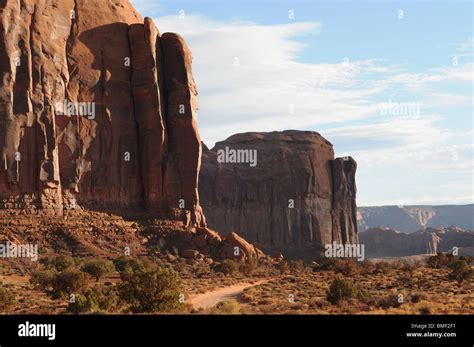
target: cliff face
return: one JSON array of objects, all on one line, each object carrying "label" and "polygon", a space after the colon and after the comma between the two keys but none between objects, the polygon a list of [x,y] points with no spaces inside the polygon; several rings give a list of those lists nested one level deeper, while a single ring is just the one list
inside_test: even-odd
[{"label": "cliff face", "polygon": [[161,34],[150,19],[143,20],[127,0],[91,2],[87,0],[0,0],[0,74],[2,83],[0,93],[0,207],[47,211],[57,213],[80,206],[104,210],[125,210],[141,208],[166,215],[182,214],[189,224],[205,225],[197,190],[201,143],[196,125],[197,91],[191,69],[192,56],[183,39],[175,34]]},{"label": "cliff face", "polygon": [[326,244],[333,242],[357,242],[356,207],[355,197],[356,193],[355,180],[356,162],[351,158],[335,159],[332,145],[316,132],[291,131],[266,133],[248,133],[235,135],[222,142],[218,142],[212,150],[203,150],[203,163],[200,178],[200,194],[203,207],[209,225],[219,231],[236,231],[248,240],[260,244],[265,251],[279,251],[290,257],[309,257],[317,255]]}]

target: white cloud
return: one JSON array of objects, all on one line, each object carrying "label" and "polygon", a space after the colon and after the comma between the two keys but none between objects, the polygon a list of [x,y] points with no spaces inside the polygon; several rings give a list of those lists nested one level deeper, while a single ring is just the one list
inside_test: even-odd
[{"label": "white cloud", "polygon": [[185,38],[193,53],[195,77],[200,91],[200,129],[203,139],[210,145],[237,132],[310,128],[322,124],[344,122],[365,118],[379,111],[378,105],[369,101],[370,97],[381,92],[384,87],[363,79],[364,74],[385,72],[385,68],[378,67],[376,61],[341,62],[334,64],[310,64],[298,62],[297,57],[306,47],[295,38],[304,35],[318,35],[322,25],[315,22],[307,22],[273,25],[258,25],[246,22],[223,23],[215,22],[199,16],[187,16],[183,20],[176,16],[169,16],[156,19],[157,25],[163,31],[177,31]]},{"label": "white cloud", "polygon": [[[158,17],[155,22],[162,32],[170,31],[181,33],[193,52],[193,68],[200,95],[199,123],[201,136],[208,146],[238,132],[295,129],[317,129],[333,143],[337,153],[349,152],[359,163],[358,183],[360,187],[361,204],[396,203],[399,198],[407,203],[472,202],[472,134],[459,134],[459,130],[448,128],[441,123],[452,114],[440,114],[440,108],[464,107],[472,110],[472,96],[461,92],[455,87],[473,81],[473,63],[467,63],[433,69],[418,73],[406,73],[402,66],[388,65],[387,61],[373,59],[360,61],[333,63],[306,63],[299,59],[306,47],[299,38],[303,36],[311,36],[312,41],[325,32],[318,22],[297,22],[289,24],[262,25],[246,22],[221,23],[199,16],[186,15],[184,19],[174,16]],[[406,101],[421,103],[420,117],[381,117],[381,106],[388,101],[401,102]],[[452,183],[456,178],[464,189],[453,188]],[[454,88],[438,88],[447,84]],[[388,182],[394,186],[392,190],[387,186]],[[445,191],[439,187],[452,187]]]}]

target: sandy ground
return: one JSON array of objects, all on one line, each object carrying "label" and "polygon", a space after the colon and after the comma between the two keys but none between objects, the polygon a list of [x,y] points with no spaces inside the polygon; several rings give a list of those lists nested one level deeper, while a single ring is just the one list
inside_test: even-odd
[{"label": "sandy ground", "polygon": [[231,300],[238,300],[244,290],[250,287],[256,286],[262,284],[268,280],[263,280],[253,283],[241,283],[234,285],[218,289],[201,294],[191,296],[189,301],[192,306],[196,309],[207,309],[211,308],[215,306],[220,302]]}]

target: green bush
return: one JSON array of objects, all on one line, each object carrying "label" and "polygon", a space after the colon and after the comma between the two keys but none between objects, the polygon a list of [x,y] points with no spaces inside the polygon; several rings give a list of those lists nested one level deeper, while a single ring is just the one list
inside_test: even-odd
[{"label": "green bush", "polygon": [[414,293],[411,297],[411,302],[413,303],[417,303],[427,299],[427,295],[425,293],[421,293],[422,292],[418,293]]},{"label": "green bush", "polygon": [[455,262],[455,257],[451,254],[438,253],[434,256],[429,257],[427,261],[427,265],[432,268],[438,268],[445,267],[452,263],[454,260]]},{"label": "green bush", "polygon": [[88,260],[84,265],[81,270],[84,272],[89,274],[95,278],[97,283],[100,279],[100,278],[113,272],[115,268],[113,263],[111,261],[104,259],[91,259],[93,260]]},{"label": "green bush", "polygon": [[84,295],[80,294],[76,294],[73,302],[69,302],[67,309],[68,312],[75,314],[85,313],[89,313],[91,310],[91,302]]},{"label": "green bush", "polygon": [[179,298],[180,294],[179,287],[180,286],[178,274],[170,268],[159,268],[152,266],[134,266],[125,268],[120,274],[122,282],[119,286],[119,298],[129,305],[132,312],[139,313],[165,312],[174,310],[180,307]]},{"label": "green bush", "polygon": [[50,290],[52,287],[53,282],[56,275],[56,271],[50,270],[40,270],[38,271],[33,271],[31,275],[30,281],[35,287],[40,289],[44,291]]},{"label": "green bush", "polygon": [[113,263],[117,272],[125,271],[126,268],[131,265],[131,264],[134,260],[134,259],[128,256],[121,256],[112,260]]},{"label": "green bush", "polygon": [[387,309],[391,307],[400,307],[403,303],[404,302],[400,302],[399,297],[397,294],[391,294],[384,298],[379,301],[379,304],[382,308]]},{"label": "green bush", "polygon": [[192,272],[195,276],[199,278],[209,273],[210,272],[210,268],[208,264],[204,263],[197,263],[192,266]]},{"label": "green bush", "polygon": [[342,277],[338,275],[333,281],[330,286],[326,293],[326,298],[329,302],[333,304],[337,304],[342,301],[343,301],[357,297],[358,293],[357,287],[353,283],[353,282]]},{"label": "green bush", "polygon": [[214,271],[222,273],[226,275],[234,273],[239,270],[239,266],[240,266],[239,262],[235,261],[231,259],[225,259],[219,264],[214,267]]},{"label": "green bush", "polygon": [[365,260],[360,263],[361,271],[364,274],[370,274],[374,271],[375,267],[375,265],[369,260]]},{"label": "green bush", "polygon": [[0,312],[4,312],[9,309],[9,308],[15,304],[15,296],[11,291],[6,288],[0,288]]},{"label": "green bush", "polygon": [[258,264],[256,260],[249,259],[240,265],[239,270],[241,273],[247,276],[251,276],[254,273],[258,266]]},{"label": "green bush", "polygon": [[87,275],[79,270],[73,269],[68,269],[63,271],[56,274],[52,282],[52,289],[51,293],[53,297],[60,297],[66,295],[72,294],[76,294],[80,293],[84,291],[87,285]]},{"label": "green bush", "polygon": [[341,260],[337,261],[334,265],[334,270],[336,273],[340,273],[346,276],[353,276],[359,274],[360,272],[359,266],[356,264],[354,260],[350,259],[344,259],[346,260]]},{"label": "green bush", "polygon": [[57,271],[63,271],[71,267],[73,267],[75,266],[75,262],[73,258],[69,256],[64,255],[60,255],[53,259],[53,264]]},{"label": "green bush", "polygon": [[453,279],[457,280],[461,284],[464,280],[468,280],[472,278],[474,274],[474,270],[470,267],[466,260],[462,260],[460,259],[453,262],[448,266],[452,271],[449,276]]},{"label": "green bush", "polygon": [[74,301],[69,303],[67,310],[68,312],[76,314],[87,313],[93,313],[103,311],[108,311],[112,306],[114,302],[114,293],[110,290],[105,289],[97,287],[89,288],[84,295],[80,294],[77,294]]},{"label": "green bush", "polygon": [[387,274],[390,272],[391,268],[389,263],[384,261],[380,261],[375,264],[375,268],[374,273],[378,273]]}]

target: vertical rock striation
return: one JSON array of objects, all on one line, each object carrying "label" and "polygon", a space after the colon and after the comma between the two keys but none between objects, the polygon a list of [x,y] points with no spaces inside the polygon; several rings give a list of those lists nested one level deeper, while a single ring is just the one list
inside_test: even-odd
[{"label": "vertical rock striation", "polygon": [[[222,142],[218,142],[212,150],[205,150],[203,154],[203,165],[200,177],[200,193],[202,204],[209,226],[223,232],[235,231],[251,242],[259,244],[266,252],[281,252],[290,257],[309,258],[319,255],[325,245],[333,242],[342,243],[356,243],[357,239],[355,174],[356,170],[356,163],[351,157],[335,159],[332,145],[318,133],[307,131],[285,131],[266,133],[247,133],[234,135]],[[231,150],[235,150],[236,158],[245,156],[246,151],[255,151],[257,159],[255,163],[243,162],[233,162]]]},{"label": "vertical rock striation", "polygon": [[145,209],[153,213],[186,217],[188,223],[204,226],[205,222],[199,203],[197,188],[200,163],[201,144],[196,124],[197,92],[191,69],[192,56],[183,39],[174,33],[161,36],[151,19],[143,19],[127,0],[108,1],[70,0],[3,0],[0,4],[0,207],[61,214],[63,210],[81,206],[92,209],[126,211]]}]

